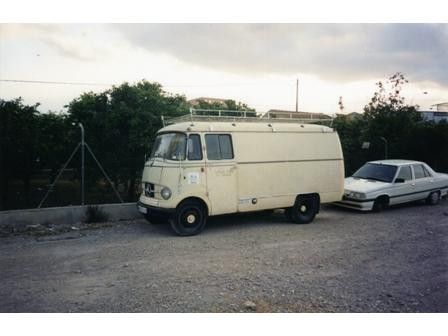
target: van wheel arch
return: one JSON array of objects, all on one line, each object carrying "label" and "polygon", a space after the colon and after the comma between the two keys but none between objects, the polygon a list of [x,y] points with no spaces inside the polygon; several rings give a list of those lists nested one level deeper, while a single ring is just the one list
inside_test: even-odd
[{"label": "van wheel arch", "polygon": [[196,235],[202,232],[206,224],[207,219],[208,215],[208,208],[205,202],[199,198],[195,197],[190,197],[183,200],[178,204],[174,213],[170,216],[169,221],[172,231],[176,234],[180,236],[191,236]]},{"label": "van wheel arch", "polygon": [[203,207],[205,211],[205,215],[208,216],[209,214],[209,209],[208,205],[202,198],[198,197],[197,197],[191,196],[193,197],[188,197],[184,199],[178,203],[177,207],[181,204],[191,201],[200,203]]},{"label": "van wheel arch", "polygon": [[295,223],[300,224],[305,224],[309,223],[313,221],[315,216],[319,212],[320,206],[320,195],[317,193],[312,193],[308,194],[303,194],[297,195],[293,207],[285,209],[285,214],[289,220]]}]

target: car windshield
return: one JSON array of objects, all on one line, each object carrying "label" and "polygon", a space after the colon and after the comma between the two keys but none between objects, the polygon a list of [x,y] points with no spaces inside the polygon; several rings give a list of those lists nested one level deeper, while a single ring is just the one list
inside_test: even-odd
[{"label": "car windshield", "polygon": [[374,180],[391,183],[393,179],[397,170],[396,166],[380,164],[367,163],[363,166],[357,171],[353,175],[353,177],[364,179]]},{"label": "car windshield", "polygon": [[186,147],[186,135],[182,133],[164,133],[157,136],[154,142],[153,148],[149,159],[160,158],[170,160],[175,160],[177,161],[185,159]]}]

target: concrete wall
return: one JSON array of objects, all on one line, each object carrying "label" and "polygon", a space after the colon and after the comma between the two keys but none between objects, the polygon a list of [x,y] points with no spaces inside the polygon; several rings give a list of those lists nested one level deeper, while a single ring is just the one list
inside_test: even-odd
[{"label": "concrete wall", "polygon": [[[24,227],[28,225],[47,224],[57,225],[60,224],[73,224],[83,222],[85,221],[85,216],[88,205],[84,206],[74,206],[47,208],[16,210],[0,212],[0,226],[9,226]],[[137,210],[136,203],[123,203],[119,204],[102,204],[97,206],[107,213],[110,221],[137,219],[142,218],[142,216]]]}]

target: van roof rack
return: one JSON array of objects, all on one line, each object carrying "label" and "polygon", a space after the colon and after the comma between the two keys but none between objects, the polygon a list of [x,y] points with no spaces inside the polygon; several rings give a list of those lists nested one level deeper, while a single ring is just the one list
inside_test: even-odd
[{"label": "van roof rack", "polygon": [[[183,122],[205,121],[232,122],[266,122],[266,121],[282,123],[297,123],[301,124],[310,123],[328,123],[331,128],[334,117],[323,114],[301,112],[300,115],[295,112],[273,111],[269,111],[264,113],[259,113],[255,111],[247,110],[226,110],[200,109],[190,108],[190,113],[182,116],[167,119],[162,116],[163,127],[168,125]],[[302,115],[310,116],[306,118],[298,117]],[[279,114],[283,117],[278,117]]]}]

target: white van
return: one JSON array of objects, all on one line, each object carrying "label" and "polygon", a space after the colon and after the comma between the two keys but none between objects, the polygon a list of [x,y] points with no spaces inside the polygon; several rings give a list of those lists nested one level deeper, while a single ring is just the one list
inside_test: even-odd
[{"label": "white van", "polygon": [[169,220],[171,227],[176,234],[185,236],[198,234],[203,230],[208,216],[273,209],[285,209],[286,216],[293,222],[302,224],[311,222],[319,211],[320,204],[338,201],[342,198],[344,187],[344,169],[343,156],[338,135],[333,129],[326,126],[300,123],[304,120],[289,120],[243,117],[206,118],[191,114],[188,121],[182,118],[158,131],[149,160],[146,162],[142,177],[142,192],[138,204],[138,209],[151,223],[165,217]]}]

